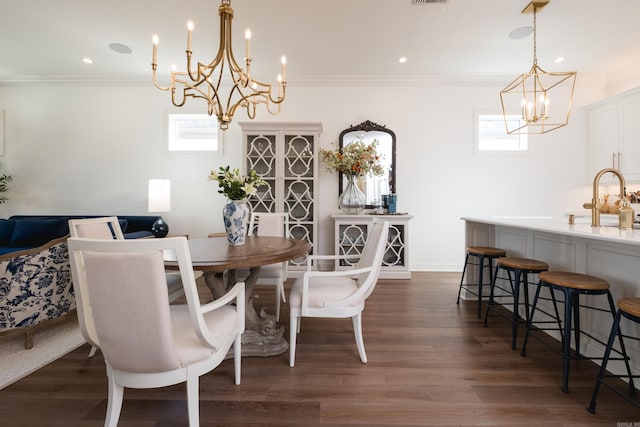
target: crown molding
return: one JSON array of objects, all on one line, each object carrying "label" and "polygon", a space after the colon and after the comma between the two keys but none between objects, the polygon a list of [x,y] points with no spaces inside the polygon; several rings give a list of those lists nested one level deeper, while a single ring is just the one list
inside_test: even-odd
[{"label": "crown molding", "polygon": [[[302,75],[293,77],[287,83],[288,87],[325,86],[344,86],[357,87],[380,86],[400,87],[404,86],[415,87],[440,87],[444,86],[467,87],[485,86],[502,88],[513,79],[514,75],[368,75],[348,75]],[[149,76],[20,76],[6,79],[0,78],[0,86],[50,85],[87,86],[153,86]],[[625,77],[629,74],[635,74],[640,75],[640,62],[634,67],[614,75],[605,76],[582,74],[578,72],[577,85],[603,85],[608,79]]]}]

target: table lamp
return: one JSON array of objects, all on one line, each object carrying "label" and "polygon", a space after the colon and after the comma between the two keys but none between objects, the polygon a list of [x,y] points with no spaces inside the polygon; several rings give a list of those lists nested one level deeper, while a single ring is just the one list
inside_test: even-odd
[{"label": "table lamp", "polygon": [[[148,212],[153,213],[169,212],[171,210],[170,181],[169,179],[150,179],[148,189]],[[168,224],[160,216],[154,223],[152,227],[152,234],[156,237],[166,237],[169,230]]]}]

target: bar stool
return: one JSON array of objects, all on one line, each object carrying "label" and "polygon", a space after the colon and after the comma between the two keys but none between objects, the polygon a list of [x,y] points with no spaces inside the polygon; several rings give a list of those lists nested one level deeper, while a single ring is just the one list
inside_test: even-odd
[{"label": "bar stool", "polygon": [[[484,319],[484,326],[487,326],[489,311],[493,309],[494,301],[496,298],[513,297],[513,312],[511,317],[512,325],[512,349],[516,349],[516,342],[518,325],[520,322],[519,307],[520,293],[520,284],[524,285],[525,319],[525,323],[529,317],[529,301],[528,294],[529,274],[537,274],[548,270],[549,266],[546,262],[533,259],[514,257],[505,257],[498,259],[490,290],[490,295]],[[500,269],[507,272],[510,285],[510,289],[496,285]],[[502,290],[507,295],[495,295],[495,288]]]},{"label": "bar stool", "polygon": [[623,298],[617,301],[618,309],[616,313],[604,356],[597,378],[591,402],[588,408],[588,412],[595,413],[596,401],[601,384],[603,384],[611,390],[634,405],[640,408],[640,404],[611,385],[604,382],[604,378],[629,378],[630,393],[634,394],[636,391],[633,380],[635,378],[640,378],[640,375],[631,375],[628,362],[625,358],[629,375],[623,375],[607,374],[606,369],[616,336],[618,336],[622,343],[622,337],[636,341],[640,341],[640,338],[626,335],[623,335],[620,326],[621,316],[640,325],[640,298]]},{"label": "bar stool", "polygon": [[[580,308],[585,308],[603,312],[610,312],[612,319],[615,319],[615,307],[609,288],[609,283],[605,280],[594,276],[569,272],[553,272],[540,272],[539,280],[527,325],[525,339],[522,347],[521,354],[526,356],[526,344],[531,333],[533,324],[539,324],[550,323],[547,321],[533,322],[536,310],[554,319],[559,328],[536,328],[536,331],[559,330],[561,337],[561,353],[563,360],[563,378],[562,391],[568,393],[570,360],[586,359],[599,360],[603,357],[587,357],[580,354],[580,336],[584,335],[606,347],[605,343],[592,335],[580,329]],[[593,306],[581,305],[579,299],[580,295],[606,295],[609,306],[608,310]],[[555,315],[537,307],[542,288],[549,289],[554,308]],[[554,291],[562,292],[564,299],[564,310],[562,322],[560,318]],[[621,354],[629,370],[626,353],[622,340],[620,337]],[[571,335],[572,329],[574,333],[575,349],[575,355],[571,355]],[[572,328],[572,316],[575,324]],[[547,342],[542,342],[549,346]]]},{"label": "bar stool", "polygon": [[[456,304],[459,304],[462,289],[469,293],[478,297],[478,318],[481,318],[483,292],[483,283],[484,269],[488,268],[490,273],[490,277],[493,270],[493,261],[498,258],[506,256],[506,251],[499,248],[484,246],[472,246],[467,248],[467,252],[464,265],[457,298]],[[466,269],[469,264],[480,266],[476,283],[464,283]],[[477,259],[477,262],[470,262],[473,258]],[[487,265],[484,264],[487,259]]]}]

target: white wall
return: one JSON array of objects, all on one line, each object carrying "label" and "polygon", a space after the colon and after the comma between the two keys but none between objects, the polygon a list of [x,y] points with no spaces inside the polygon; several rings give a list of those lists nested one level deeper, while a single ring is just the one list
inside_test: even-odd
[{"label": "white wall", "polygon": [[[323,123],[321,146],[328,147],[342,129],[369,120],[393,129],[397,136],[397,177],[398,211],[412,213],[410,266],[414,270],[459,270],[463,259],[464,229],[460,216],[511,215],[562,215],[568,211],[580,210],[582,203],[591,199],[586,170],[586,124],[583,106],[605,97],[604,86],[577,86],[570,125],[543,136],[530,136],[531,154],[527,156],[478,156],[473,153],[473,122],[475,109],[493,108],[499,112],[499,91],[502,85],[356,86],[338,85],[290,86],[281,114],[275,117],[260,111],[257,121],[310,121]],[[222,165],[242,166],[242,136],[237,122],[248,119],[240,112],[225,135],[224,155],[167,152],[165,138],[165,114],[170,108],[169,95],[150,86],[21,85],[0,87],[0,108],[6,109],[6,154],[0,158],[0,172],[14,175],[8,203],[0,206],[0,217],[21,214],[146,214],[148,178],[169,178],[172,182],[172,211],[163,215],[174,233],[199,237],[223,229],[220,211],[225,200],[217,191],[216,183],[205,180],[210,170]],[[322,169],[320,176],[320,253],[333,253],[333,227],[329,215],[337,210],[337,176]]]}]

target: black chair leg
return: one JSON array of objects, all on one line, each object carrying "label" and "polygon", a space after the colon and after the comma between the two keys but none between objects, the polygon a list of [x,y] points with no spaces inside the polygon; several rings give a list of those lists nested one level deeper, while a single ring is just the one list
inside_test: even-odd
[{"label": "black chair leg", "polygon": [[478,307],[477,311],[478,311],[477,315],[478,319],[481,319],[482,297],[483,283],[484,269],[485,267],[484,262],[484,258],[485,257],[481,256],[479,258],[479,262],[480,266],[479,266],[478,289]]},{"label": "black chair leg", "polygon": [[526,356],[526,347],[529,337],[533,319],[540,293],[543,286],[542,284],[538,284],[531,307],[526,323],[526,328],[525,335],[521,351],[521,356]]},{"label": "black chair leg", "polygon": [[465,263],[464,263],[462,275],[459,288],[456,304],[459,304],[461,293],[461,292],[463,285],[466,271],[469,259],[470,254],[467,254],[465,258]]},{"label": "black chair leg", "polygon": [[493,276],[491,278],[490,289],[490,293],[485,313],[483,325],[486,327],[488,326],[488,316],[490,308],[494,303],[494,293],[499,267],[497,264],[493,272]]},{"label": "black chair leg", "polygon": [[595,413],[596,403],[599,392],[601,386],[608,362],[613,345],[616,335],[620,335],[619,324],[621,315],[619,310],[615,316],[613,324],[604,355],[601,366],[596,378],[596,382],[592,397],[590,404],[587,409],[591,413]]},{"label": "black chair leg", "polygon": [[513,295],[514,299],[513,304],[512,327],[512,341],[511,346],[512,350],[516,350],[517,348],[516,344],[517,332],[519,320],[519,298],[520,286],[522,281],[526,280],[527,274],[517,268],[514,272],[514,282],[512,283]]},{"label": "black chair leg", "polygon": [[574,298],[577,299],[578,295],[573,293],[570,289],[565,288],[564,291],[565,297],[564,320],[563,349],[562,353],[563,361],[563,379],[562,392],[568,393],[569,391],[568,386],[569,378],[571,342],[572,318],[574,303]]}]

